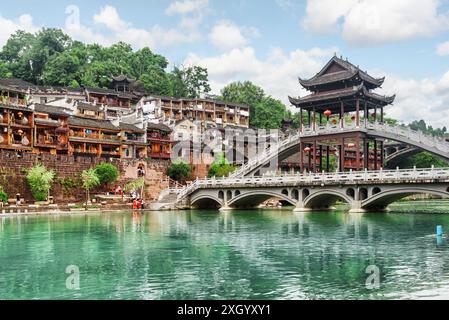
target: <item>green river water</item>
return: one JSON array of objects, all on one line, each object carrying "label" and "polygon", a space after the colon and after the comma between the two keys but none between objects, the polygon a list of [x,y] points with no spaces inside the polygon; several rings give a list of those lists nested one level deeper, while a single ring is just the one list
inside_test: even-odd
[{"label": "green river water", "polygon": [[[20,217],[0,217],[0,299],[283,299],[402,299],[449,298],[449,242],[446,235],[438,240],[435,227],[442,225],[449,234],[449,202],[443,201],[424,202],[404,202],[394,205],[391,213],[346,214],[342,212],[294,214],[289,210],[262,210],[221,213],[210,211],[134,213],[130,212],[64,216]],[[79,268],[79,291],[66,286],[68,265]],[[380,282],[378,288],[367,288],[368,266],[378,267]]]}]

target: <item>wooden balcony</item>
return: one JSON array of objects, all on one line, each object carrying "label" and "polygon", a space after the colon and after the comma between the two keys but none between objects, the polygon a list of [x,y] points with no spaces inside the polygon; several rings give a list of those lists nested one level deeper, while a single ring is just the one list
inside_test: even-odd
[{"label": "wooden balcony", "polygon": [[5,104],[3,105],[21,106],[26,106],[27,104],[25,99],[16,98],[4,96],[0,96],[0,103]]}]

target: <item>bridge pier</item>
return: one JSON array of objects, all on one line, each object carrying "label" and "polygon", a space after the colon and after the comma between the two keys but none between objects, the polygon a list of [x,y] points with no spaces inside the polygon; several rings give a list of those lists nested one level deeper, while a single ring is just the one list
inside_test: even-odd
[{"label": "bridge pier", "polygon": [[362,208],[362,201],[358,200],[355,200],[350,203],[350,208],[349,213],[365,213],[366,211],[366,210]]}]

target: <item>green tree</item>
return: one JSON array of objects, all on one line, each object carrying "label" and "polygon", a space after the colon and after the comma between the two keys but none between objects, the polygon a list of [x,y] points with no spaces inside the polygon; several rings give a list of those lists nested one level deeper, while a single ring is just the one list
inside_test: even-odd
[{"label": "green tree", "polygon": [[107,185],[118,180],[119,175],[119,171],[116,166],[113,165],[108,163],[101,163],[103,164],[98,164],[95,168],[96,173],[100,181],[100,184]]},{"label": "green tree", "polygon": [[27,176],[27,181],[30,187],[32,194],[36,201],[44,201],[48,199],[49,193],[53,183],[55,175],[53,170],[48,170],[42,165],[38,164],[29,170]]},{"label": "green tree", "polygon": [[2,186],[0,186],[0,202],[5,203],[7,203],[8,199],[8,197]]},{"label": "green tree", "polygon": [[43,71],[48,61],[55,55],[63,52],[71,46],[72,42],[71,38],[58,29],[44,28],[35,34],[31,34],[23,31],[18,31],[9,38],[0,55],[3,61],[7,63],[9,69],[14,77],[20,78],[24,80],[39,84],[43,84]]},{"label": "green tree", "polygon": [[208,79],[208,73],[207,69],[197,66],[186,68],[182,67],[180,68],[175,66],[173,70],[169,76],[170,84],[170,95],[177,97],[185,97],[194,99],[196,98],[200,98],[201,95],[205,93],[209,93],[211,90]]},{"label": "green tree", "polygon": [[264,97],[261,102],[257,103],[255,106],[255,111],[254,120],[252,121],[252,125],[258,128],[269,129],[276,129],[280,128],[283,119],[291,117],[291,113],[287,111],[286,106],[282,102],[271,97]]},{"label": "green tree", "polygon": [[185,162],[181,160],[177,160],[172,163],[168,170],[168,176],[172,179],[179,182],[183,182],[184,181],[191,176],[191,167]]},{"label": "green tree", "polygon": [[280,101],[266,95],[263,89],[249,81],[244,82],[234,82],[222,89],[221,93],[222,95],[222,99],[229,102],[248,105],[250,109],[250,125],[258,128],[269,129],[279,129],[283,118],[293,118],[290,111],[289,113],[286,106]]},{"label": "green tree", "polygon": [[124,192],[136,192],[136,194],[139,190],[143,199],[144,195],[143,189],[145,186],[145,178],[143,177],[138,179],[137,179],[125,185],[124,190]]},{"label": "green tree", "polygon": [[208,175],[210,178],[215,177],[225,177],[227,176],[236,170],[236,169],[237,168],[230,164],[223,153],[221,153],[214,162],[211,166],[209,170]]},{"label": "green tree", "polygon": [[90,190],[100,185],[100,180],[97,174],[95,169],[91,168],[93,169],[84,170],[81,174],[82,185],[85,190],[86,190],[86,207],[90,200]]},{"label": "green tree", "polygon": [[406,169],[410,169],[416,166],[418,168],[430,168],[433,166],[439,168],[448,166],[448,163],[440,158],[431,154],[427,152],[423,152],[416,155],[412,156],[408,158],[404,161],[399,164],[399,167],[402,168]]}]

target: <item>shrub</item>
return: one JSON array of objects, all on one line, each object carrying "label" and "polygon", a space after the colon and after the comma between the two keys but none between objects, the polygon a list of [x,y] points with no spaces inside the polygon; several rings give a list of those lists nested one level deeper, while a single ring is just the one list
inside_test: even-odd
[{"label": "shrub", "polygon": [[181,160],[177,160],[172,163],[168,170],[168,176],[174,180],[178,181],[182,181],[186,179],[191,176],[191,169],[189,165],[185,162]]},{"label": "shrub", "polygon": [[0,202],[7,203],[8,199],[8,197],[6,193],[0,185]]},{"label": "shrub", "polygon": [[86,191],[86,194],[87,198],[86,205],[90,200],[90,190],[95,187],[100,185],[100,180],[97,174],[95,169],[91,169],[87,170],[84,170],[81,174],[81,178],[83,187]]},{"label": "shrub", "polygon": [[63,187],[63,192],[66,194],[68,194],[75,189],[80,186],[80,181],[71,177],[66,177],[68,178],[61,178],[56,181],[61,185],[62,189]]},{"label": "shrub", "polygon": [[107,163],[98,164],[95,168],[96,173],[100,181],[100,184],[104,184],[106,185],[113,182],[117,181],[119,176],[119,170],[114,165]]},{"label": "shrub", "polygon": [[214,162],[211,166],[208,173],[209,177],[223,177],[227,176],[233,172],[234,172],[236,168],[228,162],[223,153],[214,161]]},{"label": "shrub", "polygon": [[31,189],[32,194],[36,201],[43,201],[47,200],[49,192],[53,183],[54,178],[55,174],[52,170],[48,170],[42,165],[36,165],[28,171],[27,181]]}]

